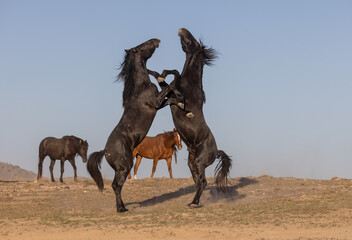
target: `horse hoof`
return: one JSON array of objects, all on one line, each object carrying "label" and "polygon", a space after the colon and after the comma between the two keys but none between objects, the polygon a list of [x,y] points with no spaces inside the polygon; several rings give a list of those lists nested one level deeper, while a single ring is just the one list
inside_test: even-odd
[{"label": "horse hoof", "polygon": [[186,114],[186,117],[190,119],[194,118],[196,116],[191,112],[190,112]]},{"label": "horse hoof", "polygon": [[182,109],[184,109],[184,104],[180,102],[176,104]]},{"label": "horse hoof", "polygon": [[187,207],[192,208],[197,208],[201,207],[197,204],[191,203],[187,205],[189,206]]},{"label": "horse hoof", "polygon": [[121,213],[129,211],[127,208],[120,208],[122,209],[117,209],[117,212]]},{"label": "horse hoof", "polygon": [[158,83],[164,82],[165,80],[165,78],[159,77],[157,79]]}]

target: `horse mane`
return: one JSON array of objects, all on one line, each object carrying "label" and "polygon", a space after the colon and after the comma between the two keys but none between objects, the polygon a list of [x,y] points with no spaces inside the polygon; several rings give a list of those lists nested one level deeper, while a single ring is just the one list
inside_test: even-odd
[{"label": "horse mane", "polygon": [[213,63],[218,56],[218,54],[216,50],[210,47],[209,49],[200,39],[200,47],[201,47],[204,58],[204,64],[209,66],[213,66],[215,64]]},{"label": "horse mane", "polygon": [[119,69],[121,69],[121,71],[117,77],[117,80],[115,81],[122,81],[124,82],[123,99],[123,106],[125,106],[125,101],[130,98],[133,92],[134,88],[133,71],[134,71],[133,64],[131,64],[131,59],[130,54],[127,50],[124,57],[124,61],[121,64]]}]

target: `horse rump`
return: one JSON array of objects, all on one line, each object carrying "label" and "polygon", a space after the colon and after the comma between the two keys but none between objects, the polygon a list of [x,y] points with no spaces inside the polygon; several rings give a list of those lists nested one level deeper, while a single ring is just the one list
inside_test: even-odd
[{"label": "horse rump", "polygon": [[101,172],[100,172],[99,168],[101,168],[101,163],[102,159],[105,154],[104,150],[96,152],[95,152],[91,154],[90,155],[87,162],[87,169],[90,175],[93,179],[98,187],[99,191],[103,192],[104,186],[104,184]]},{"label": "horse rump", "polygon": [[229,183],[228,178],[229,172],[231,168],[232,164],[232,160],[230,158],[224,151],[220,150],[219,150],[216,157],[220,160],[219,161],[215,169],[215,178],[216,187],[218,191],[226,192],[227,188],[227,186]]}]

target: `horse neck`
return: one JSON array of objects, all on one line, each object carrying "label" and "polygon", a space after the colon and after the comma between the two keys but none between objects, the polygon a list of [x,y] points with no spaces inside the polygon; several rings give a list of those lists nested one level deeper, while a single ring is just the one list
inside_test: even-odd
[{"label": "horse neck", "polygon": [[170,133],[166,133],[166,134],[165,138],[164,143],[167,148],[170,148],[177,143],[175,141],[174,138],[173,134],[171,138],[170,134],[171,135]]},{"label": "horse neck", "polygon": [[84,141],[78,138],[75,138],[74,141],[74,145],[73,143],[74,147],[74,148],[77,154],[79,151],[81,146],[80,145],[80,141],[82,141],[82,142]]},{"label": "horse neck", "polygon": [[200,55],[198,54],[186,54],[186,59],[183,70],[181,74],[182,78],[187,77],[187,79],[192,79],[191,83],[195,84],[202,89],[202,83],[203,67],[204,65]]},{"label": "horse neck", "polygon": [[134,79],[135,86],[141,85],[145,83],[149,83],[151,82],[149,76],[148,71],[146,67],[146,62],[140,61],[138,58],[134,63],[133,77]]},{"label": "horse neck", "polygon": [[123,92],[123,107],[127,107],[130,100],[133,95],[136,91],[137,88],[146,84],[150,84],[151,83],[148,72],[146,67],[146,63],[142,62],[138,57],[138,59],[133,61],[132,68],[132,70],[130,74],[129,73],[126,80],[125,78],[125,84]]}]

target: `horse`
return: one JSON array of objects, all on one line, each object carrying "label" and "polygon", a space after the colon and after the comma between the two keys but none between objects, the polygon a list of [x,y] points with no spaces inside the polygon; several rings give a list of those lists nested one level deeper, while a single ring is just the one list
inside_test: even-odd
[{"label": "horse", "polygon": [[[215,182],[218,191],[226,191],[228,183],[228,179],[229,171],[232,165],[232,160],[224,151],[218,150],[215,139],[205,120],[203,113],[203,105],[205,102],[205,95],[202,82],[203,70],[204,65],[211,66],[213,62],[217,57],[217,52],[212,48],[208,48],[200,41],[199,43],[188,30],[184,28],[180,28],[178,34],[180,38],[182,49],[186,55],[186,60],[181,74],[176,70],[164,70],[161,75],[155,74],[152,76],[157,77],[159,84],[162,89],[170,85],[163,81],[168,74],[172,74],[175,76],[174,80],[169,84],[175,88],[174,93],[170,95],[169,99],[177,97],[177,93],[182,94],[184,98],[185,109],[181,111],[170,104],[173,121],[177,130],[188,149],[188,165],[191,171],[196,188],[196,192],[192,202],[188,204],[191,208],[199,205],[201,195],[207,184],[205,173],[205,168],[212,164],[216,159],[220,159],[215,169]],[[193,118],[186,116],[183,111],[191,111]]]},{"label": "horse", "polygon": [[53,137],[49,137],[45,138],[40,142],[39,149],[39,156],[38,171],[37,180],[41,179],[42,175],[42,169],[44,158],[49,155],[51,162],[50,167],[49,167],[51,175],[51,181],[55,182],[53,174],[53,169],[55,164],[55,160],[61,160],[61,171],[60,182],[63,182],[64,164],[65,160],[69,160],[74,170],[74,180],[77,181],[77,168],[75,162],[75,157],[77,154],[80,155],[84,164],[87,160],[88,143],[77,137],[73,136],[64,136],[60,139]]},{"label": "horse", "polygon": [[162,108],[168,104],[175,104],[182,109],[183,105],[182,100],[169,100],[165,98],[173,89],[167,86],[159,92],[157,86],[150,81],[148,70],[146,66],[147,61],[153,54],[155,50],[159,45],[160,39],[151,39],[135,47],[125,51],[125,55],[124,60],[120,67],[121,71],[118,76],[118,80],[124,81],[123,102],[124,112],[118,124],[113,130],[108,138],[104,149],[100,151],[92,153],[89,157],[87,165],[88,172],[97,185],[99,190],[103,192],[104,186],[103,178],[99,169],[103,156],[104,156],[110,166],[114,169],[115,173],[114,179],[112,183],[112,187],[115,193],[117,212],[124,212],[128,211],[122,200],[121,191],[124,183],[133,165],[133,151],[139,143],[143,140],[150,128],[158,109]]},{"label": "horse", "polygon": [[[171,165],[172,157],[173,153],[175,158],[175,163],[177,163],[177,156],[176,151],[177,153],[176,145],[179,151],[182,149],[182,142],[180,137],[175,128],[174,127],[173,131],[166,132],[158,135],[154,137],[150,137],[146,136],[143,140],[133,151],[133,156],[136,157],[136,162],[134,166],[134,179],[137,179],[137,172],[140,164],[143,157],[153,159],[153,164],[152,173],[150,178],[153,178],[159,160],[164,158],[167,162],[170,178],[173,178]],[[131,179],[131,173],[129,173],[128,178]]]}]

